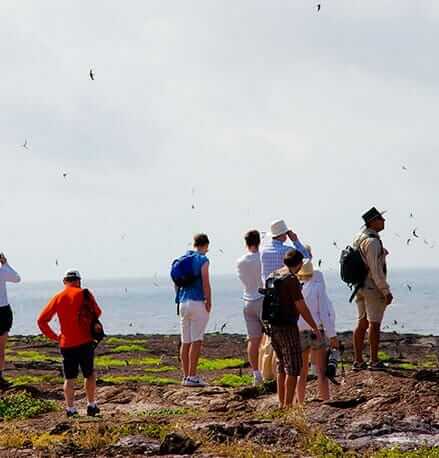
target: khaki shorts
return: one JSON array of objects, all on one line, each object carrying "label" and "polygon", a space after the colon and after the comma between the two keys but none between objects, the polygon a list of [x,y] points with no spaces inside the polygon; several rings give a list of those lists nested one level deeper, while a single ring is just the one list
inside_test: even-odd
[{"label": "khaki shorts", "polygon": [[190,300],[180,305],[181,333],[182,339],[182,343],[191,343],[199,341],[203,341],[204,335],[209,319],[209,314],[206,309],[204,302],[200,301],[194,301]]},{"label": "khaki shorts", "polygon": [[359,291],[356,297],[356,301],[358,312],[358,320],[366,319],[370,322],[381,323],[383,319],[386,307],[385,302],[385,298],[381,292],[375,288],[369,288],[365,287]]},{"label": "khaki shorts", "polygon": [[310,349],[313,350],[318,350],[328,348],[328,340],[325,335],[323,331],[321,331],[322,338],[319,341],[316,337],[313,331],[309,330],[300,331],[300,338],[302,350],[303,352]]},{"label": "khaki shorts", "polygon": [[247,331],[248,337],[262,337],[263,333],[262,321],[261,320],[262,314],[263,298],[251,301],[245,301],[243,313],[244,315]]}]

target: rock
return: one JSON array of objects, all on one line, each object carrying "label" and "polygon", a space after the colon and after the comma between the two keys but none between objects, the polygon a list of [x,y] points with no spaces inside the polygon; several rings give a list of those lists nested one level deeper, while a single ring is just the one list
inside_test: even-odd
[{"label": "rock", "polygon": [[343,409],[353,408],[367,401],[367,397],[361,396],[359,397],[350,399],[330,400],[324,402],[323,404],[332,407]]},{"label": "rock", "polygon": [[174,454],[179,455],[192,454],[198,449],[201,444],[196,442],[192,439],[182,434],[176,433],[170,433],[164,439],[160,446],[160,455],[167,455]]},{"label": "rock", "polygon": [[211,412],[225,412],[228,410],[227,401],[222,399],[215,399],[211,401],[210,400],[208,407],[208,411]]},{"label": "rock", "polygon": [[50,429],[48,430],[49,434],[54,435],[56,435],[64,433],[71,430],[72,428],[72,423],[66,422],[63,422],[59,423]]},{"label": "rock", "polygon": [[435,383],[439,382],[439,372],[438,370],[434,370],[422,369],[424,370],[417,371],[415,375],[415,379],[419,381],[428,381],[435,382]]},{"label": "rock", "polygon": [[159,442],[154,440],[148,439],[142,435],[134,435],[130,436],[122,437],[115,445],[111,447],[111,452],[116,453],[124,451],[129,451],[130,455],[137,454],[158,454],[160,451],[160,446]]}]

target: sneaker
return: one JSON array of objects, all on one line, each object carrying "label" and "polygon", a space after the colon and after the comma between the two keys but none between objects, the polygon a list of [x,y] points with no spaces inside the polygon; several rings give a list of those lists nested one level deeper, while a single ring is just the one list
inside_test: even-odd
[{"label": "sneaker", "polygon": [[90,406],[87,406],[87,416],[94,417],[100,414],[100,410],[97,405],[92,406],[88,405]]},{"label": "sneaker", "polygon": [[262,375],[253,375],[253,386],[260,386],[264,384],[264,381]]},{"label": "sneaker", "polygon": [[197,376],[193,376],[191,377],[187,377],[185,382],[185,386],[192,387],[203,387],[207,386],[207,383],[203,381],[203,380],[201,377]]},{"label": "sneaker", "polygon": [[66,414],[67,418],[78,418],[79,416],[78,412],[76,410],[72,411],[70,410],[66,410]]},{"label": "sneaker", "polygon": [[9,388],[13,385],[10,382],[3,378],[3,376],[0,376],[0,389],[4,389]]},{"label": "sneaker", "polygon": [[186,383],[187,377],[183,377],[181,383],[182,386],[186,386]]},{"label": "sneaker", "polygon": [[367,363],[363,361],[364,362],[359,362],[355,361],[352,366],[352,370],[356,372],[364,370],[366,370],[368,367]]},{"label": "sneaker", "polygon": [[374,363],[370,362],[369,361],[368,368],[369,370],[374,371],[386,370],[386,365],[381,361],[379,361]]}]

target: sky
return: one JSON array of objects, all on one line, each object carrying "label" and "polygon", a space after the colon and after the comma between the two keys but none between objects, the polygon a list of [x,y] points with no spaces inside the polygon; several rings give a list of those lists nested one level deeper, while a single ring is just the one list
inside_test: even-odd
[{"label": "sky", "polygon": [[[78,268],[87,278],[145,277],[167,275],[171,261],[185,252],[194,232],[207,232],[211,240],[210,257],[213,274],[234,273],[236,260],[243,252],[243,234],[249,229],[268,230],[271,221],[282,217],[323,262],[323,268],[337,269],[340,249],[351,241],[362,225],[361,214],[373,205],[388,212],[384,243],[390,252],[389,267],[436,267],[439,250],[439,224],[437,192],[438,166],[439,65],[436,46],[439,39],[439,5],[435,1],[322,0],[319,14],[315,2],[306,0],[206,0],[90,1],[3,0],[0,9],[0,51],[2,70],[0,89],[1,224],[0,248],[26,281],[59,279],[67,268]],[[406,241],[415,227],[421,236],[407,247]],[[96,80],[88,78],[91,67]]]}]

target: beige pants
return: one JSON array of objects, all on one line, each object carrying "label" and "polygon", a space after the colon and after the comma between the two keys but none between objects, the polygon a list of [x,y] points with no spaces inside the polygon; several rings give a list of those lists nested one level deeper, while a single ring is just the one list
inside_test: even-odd
[{"label": "beige pants", "polygon": [[265,334],[264,334],[261,345],[259,355],[259,368],[262,374],[264,380],[272,380],[276,378],[277,370],[277,359],[274,351],[271,344],[271,339]]}]

